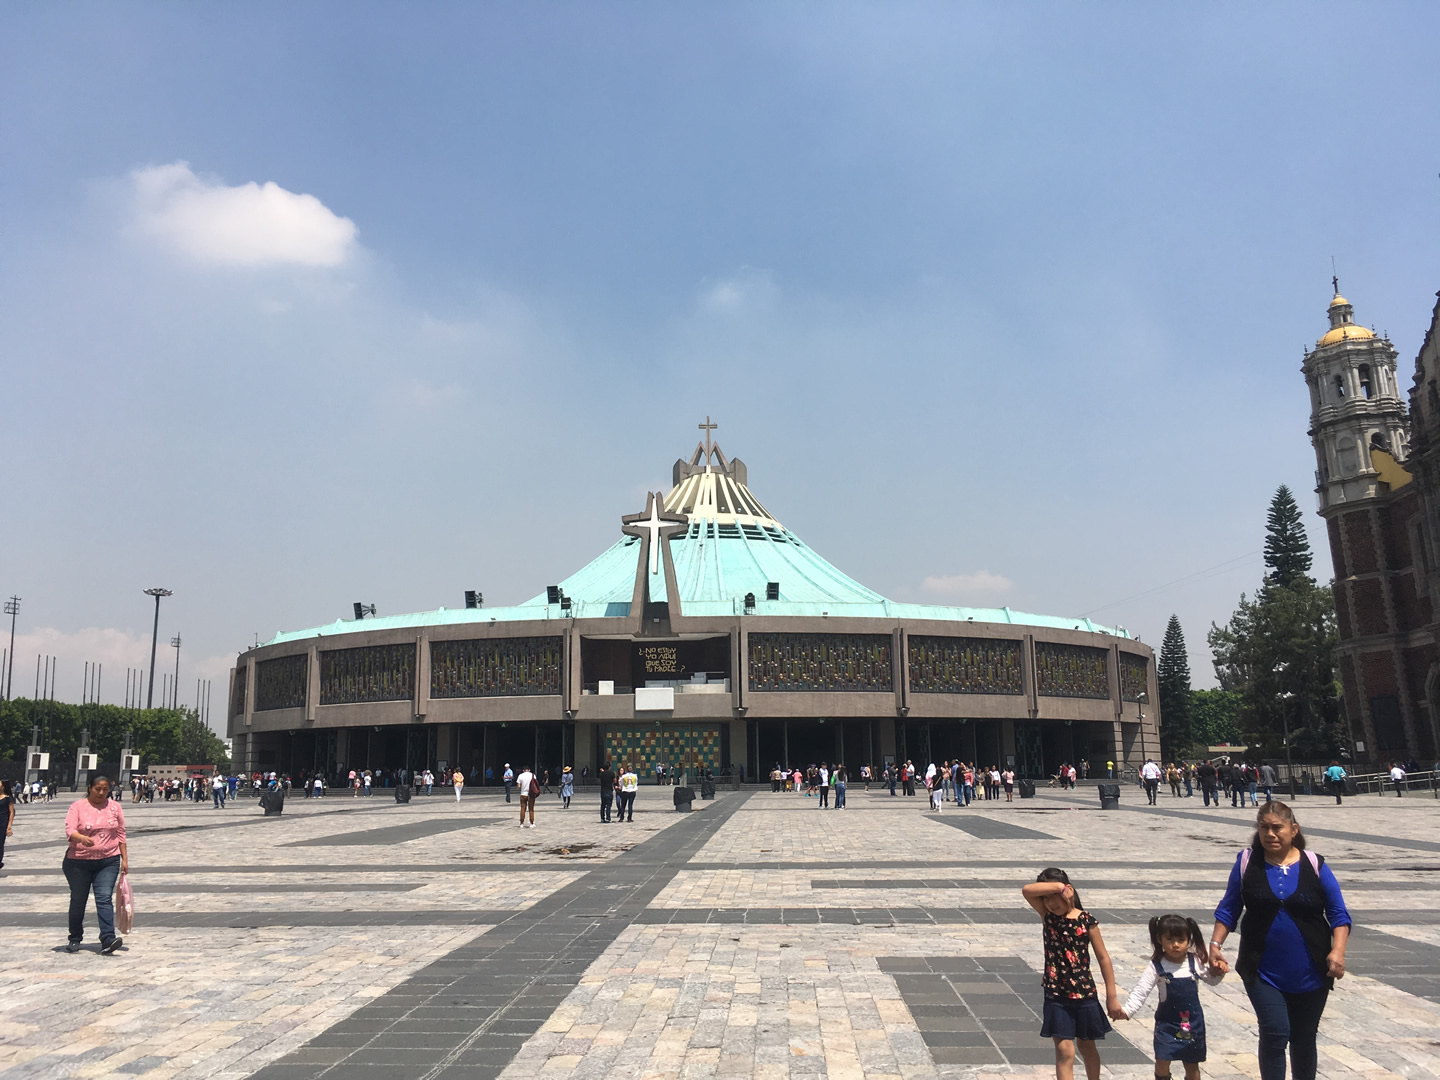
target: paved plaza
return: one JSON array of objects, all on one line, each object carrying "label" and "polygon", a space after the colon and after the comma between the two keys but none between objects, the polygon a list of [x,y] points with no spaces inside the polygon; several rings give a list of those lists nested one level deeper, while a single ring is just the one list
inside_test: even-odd
[{"label": "paved plaza", "polygon": [[[1148,960],[1148,917],[1175,909],[1208,924],[1235,853],[1250,837],[1254,813],[1163,796],[1155,809],[1128,788],[1119,811],[1101,812],[1093,788],[929,813],[925,801],[853,785],[846,810],[822,810],[802,795],[727,791],[688,814],[673,812],[669,788],[642,787],[633,824],[601,824],[593,790],[567,810],[542,795],[535,830],[517,828],[518,808],[491,789],[456,804],[450,792],[399,806],[385,796],[288,800],[284,816],[266,819],[251,800],[222,811],[192,804],[127,805],[137,925],[116,957],[100,957],[92,913],[81,953],[62,952],[67,895],[59,869],[66,798],[48,806],[21,806],[0,879],[1,1078],[140,1077],[281,1080],[403,1078],[434,1080],[671,1080],[819,1078],[1053,1077],[1053,1050],[1039,1035],[1041,932],[1018,891],[1044,865],[1065,867],[1102,925],[1124,994]],[[1324,1078],[1440,1076],[1440,803],[1418,791],[1405,798],[1297,799],[1310,844],[1331,861],[1356,921],[1346,976],[1330,999],[1319,1041]],[[1256,1077],[1254,1015],[1234,975],[1204,999],[1211,1043],[1206,1076]],[[1106,1076],[1149,1077],[1150,1009],[1101,1044]]]}]

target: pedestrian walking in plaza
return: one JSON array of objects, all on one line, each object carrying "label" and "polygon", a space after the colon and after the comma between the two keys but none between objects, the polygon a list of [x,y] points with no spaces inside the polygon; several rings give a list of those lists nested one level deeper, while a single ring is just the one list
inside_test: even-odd
[{"label": "pedestrian walking in plaza", "polygon": [[100,932],[101,954],[112,955],[124,942],[115,932],[113,897],[119,877],[128,872],[128,853],[122,803],[110,799],[110,781],[103,775],[97,775],[89,781],[86,796],[72,803],[66,815],[65,830],[69,844],[62,866],[70,891],[67,952],[78,952],[84,936],[84,922],[89,895],[93,891]]},{"label": "pedestrian walking in plaza", "polygon": [[897,794],[896,790],[898,766],[893,763],[886,767],[886,775],[889,786],[889,793],[894,798]]},{"label": "pedestrian walking in plaza", "polygon": [[[1332,760],[1325,772],[1325,778],[1327,786],[1335,798],[1336,805],[1341,805],[1347,777],[1345,770],[1339,765],[1338,761]],[[1293,792],[1293,775],[1290,788]]]},{"label": "pedestrian walking in plaza", "polygon": [[502,779],[505,792],[505,800],[507,803],[511,802],[511,787],[515,780],[515,775],[509,763],[505,763]]},{"label": "pedestrian walking in plaza", "polygon": [[1252,808],[1258,808],[1260,804],[1258,800],[1259,770],[1252,762],[1245,762],[1244,767],[1244,777]]},{"label": "pedestrian walking in plaza", "polygon": [[1141,770],[1141,775],[1147,799],[1149,805],[1156,805],[1158,787],[1162,774],[1158,765],[1151,759],[1147,759]]},{"label": "pedestrian walking in plaza", "polygon": [[864,783],[866,792],[870,791],[871,771],[871,767],[868,763],[861,766],[860,777]]},{"label": "pedestrian walking in plaza", "polygon": [[457,767],[451,776],[451,780],[454,791],[457,804],[461,802],[465,781],[464,773]]},{"label": "pedestrian walking in plaza", "polygon": [[1406,772],[1399,763],[1394,763],[1390,771],[1390,778],[1394,786],[1397,797],[1403,797],[1403,788],[1406,778]]},{"label": "pedestrian walking in plaza", "polygon": [[622,767],[622,772],[618,780],[619,790],[618,816],[619,820],[633,822],[634,807],[639,784],[638,776],[627,763]]},{"label": "pedestrian walking in plaza", "polygon": [[1008,768],[1001,773],[1001,781],[1005,794],[1006,802],[1014,802],[1015,773],[1013,769]]},{"label": "pedestrian walking in plaza", "polygon": [[574,775],[570,766],[565,766],[561,776],[559,793],[564,809],[569,809],[574,790]]},{"label": "pedestrian walking in plaza", "polygon": [[217,772],[210,780],[213,808],[218,809],[225,809],[226,799],[226,786],[224,777]]},{"label": "pedestrian walking in plaza", "polygon": [[834,775],[835,801],[835,809],[845,808],[846,803],[847,771],[843,764],[837,764]]},{"label": "pedestrian walking in plaza", "polygon": [[[1079,896],[1063,870],[1051,867],[1041,871],[1036,882],[1023,886],[1022,897],[1041,916],[1044,953],[1042,1036],[1054,1040],[1056,1080],[1073,1080],[1075,1055],[1082,1057],[1089,1080],[1099,1080],[1101,1063],[1096,1041],[1102,1040],[1111,1028],[1106,1014],[1119,1018],[1121,1010],[1111,961],[1095,918],[1082,908]],[[1092,948],[1105,985],[1106,1008],[1100,1006],[1097,988],[1089,967]]]},{"label": "pedestrian walking in plaza", "polygon": [[1274,766],[1267,761],[1261,764],[1257,771],[1257,786],[1266,796],[1265,802],[1272,801],[1274,788],[1278,783],[1278,776]]},{"label": "pedestrian walking in plaza", "polygon": [[607,760],[598,775],[598,780],[600,788],[600,821],[607,823],[612,821],[612,804],[615,800],[617,779],[611,763]]},{"label": "pedestrian walking in plaza", "polygon": [[1315,1080],[1318,1063],[1316,1037],[1329,992],[1345,972],[1345,955],[1352,921],[1337,881],[1323,858],[1310,851],[1293,810],[1283,802],[1271,802],[1260,808],[1253,844],[1237,856],[1215,918],[1210,944],[1211,966],[1224,967],[1223,944],[1238,924],[1242,936],[1235,966],[1255,1010],[1259,1029],[1258,1057],[1261,1080],[1285,1080],[1287,1046],[1293,1080]]},{"label": "pedestrian walking in plaza", "polygon": [[1212,799],[1218,808],[1219,802],[1217,787],[1218,783],[1218,770],[1210,761],[1206,760],[1199,763],[1196,771],[1198,780],[1201,787],[1205,807],[1211,806]]},{"label": "pedestrian walking in plaza", "polygon": [[1194,920],[1177,914],[1167,914],[1150,919],[1149,927],[1153,951],[1150,963],[1123,1007],[1119,1019],[1133,1019],[1155,988],[1160,987],[1153,1036],[1156,1078],[1169,1077],[1171,1061],[1183,1062],[1185,1080],[1199,1080],[1199,1065],[1206,1060],[1207,1052],[1204,1016],[1198,989],[1200,981],[1214,987],[1224,977],[1224,968],[1211,965],[1202,931]]},{"label": "pedestrian walking in plaza", "polygon": [[540,793],[540,786],[538,778],[527,765],[516,778],[516,784],[519,795],[520,825],[523,828],[527,827],[526,816],[528,808],[529,818],[528,827],[534,828],[534,807]]},{"label": "pedestrian walking in plaza", "polygon": [[830,789],[829,785],[830,779],[830,770],[823,764],[817,769],[816,780],[816,786],[819,797],[819,808],[828,808]]},{"label": "pedestrian walking in plaza", "polygon": [[16,810],[15,798],[11,782],[7,780],[0,780],[0,868],[4,867],[4,853],[6,838],[13,835],[13,826]]}]

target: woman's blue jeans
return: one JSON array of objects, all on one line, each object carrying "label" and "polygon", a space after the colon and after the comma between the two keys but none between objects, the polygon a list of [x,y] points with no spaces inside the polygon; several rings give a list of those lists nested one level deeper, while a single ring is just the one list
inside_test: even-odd
[{"label": "woman's blue jeans", "polygon": [[846,788],[846,784],[842,783],[837,783],[835,787],[836,798],[834,803],[835,808],[841,808],[845,806]]},{"label": "woman's blue jeans", "polygon": [[1243,982],[1256,1013],[1259,1030],[1258,1058],[1261,1080],[1286,1080],[1286,1049],[1289,1048],[1293,1080],[1315,1080],[1317,1069],[1316,1036],[1329,991],[1326,987],[1306,993],[1285,993],[1257,976]]},{"label": "woman's blue jeans", "polygon": [[120,855],[102,859],[82,859],[64,858],[62,867],[70,889],[69,920],[69,941],[78,944],[83,940],[85,914],[89,895],[93,890],[102,946],[115,938],[113,897],[121,864]]}]

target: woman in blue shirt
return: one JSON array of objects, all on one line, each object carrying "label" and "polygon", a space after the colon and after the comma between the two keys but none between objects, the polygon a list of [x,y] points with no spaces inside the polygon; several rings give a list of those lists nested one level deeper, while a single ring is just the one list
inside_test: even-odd
[{"label": "woman in blue shirt", "polygon": [[1337,882],[1324,860],[1306,850],[1305,840],[1291,809],[1285,803],[1267,802],[1258,812],[1256,839],[1249,851],[1241,853],[1232,869],[1224,898],[1216,910],[1210,950],[1211,967],[1226,967],[1221,946],[1239,923],[1241,944],[1235,967],[1256,1011],[1259,1029],[1259,1061],[1261,1080],[1285,1080],[1287,1044],[1294,1080],[1314,1080],[1317,1068],[1316,1034],[1333,980],[1342,977],[1351,919]]}]

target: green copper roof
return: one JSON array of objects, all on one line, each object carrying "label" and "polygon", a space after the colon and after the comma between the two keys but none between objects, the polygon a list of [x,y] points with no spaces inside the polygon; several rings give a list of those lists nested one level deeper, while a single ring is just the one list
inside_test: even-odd
[{"label": "green copper roof", "polygon": [[[1005,608],[972,608],[902,603],[889,600],[842,573],[771,516],[748,490],[743,462],[726,462],[715,446],[722,466],[700,465],[700,450],[690,463],[676,462],[676,484],[665,500],[667,511],[688,518],[687,530],[669,541],[682,615],[725,617],[746,614],[745,595],[753,594],[755,615],[994,623],[1088,631],[1129,638],[1128,632],[1082,619],[1029,614]],[[535,620],[622,618],[629,615],[643,544],[638,536],[628,535],[558,584],[572,606],[568,613],[548,602],[545,591],[515,607],[446,610],[349,621],[275,635],[270,644],[355,632],[469,623],[482,624]],[[650,601],[669,601],[663,559],[644,569]],[[779,584],[779,600],[766,600],[768,582]]]}]

